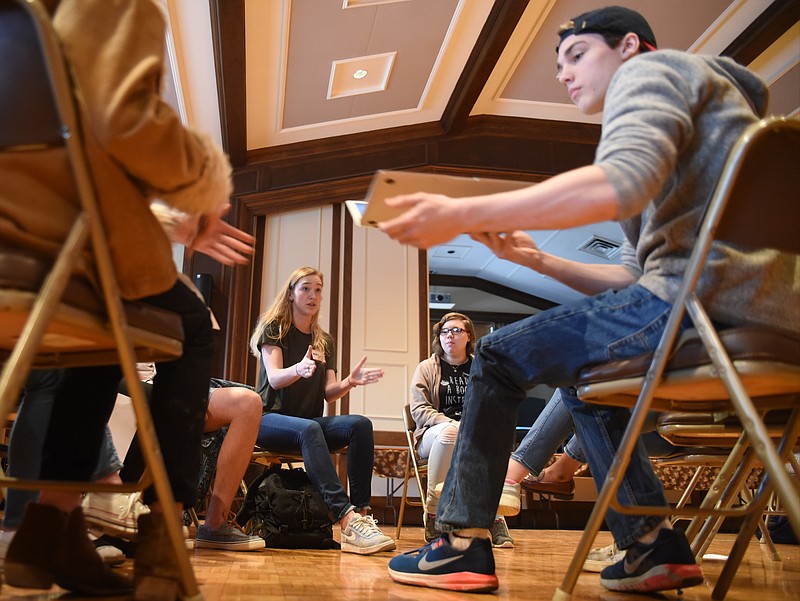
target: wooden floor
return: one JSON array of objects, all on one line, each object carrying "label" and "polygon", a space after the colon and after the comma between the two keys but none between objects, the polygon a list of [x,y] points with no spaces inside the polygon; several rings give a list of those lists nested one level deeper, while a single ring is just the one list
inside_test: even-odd
[{"label": "wooden floor", "polygon": [[[498,599],[549,600],[559,584],[580,535],[578,531],[526,530],[511,530],[517,544],[514,549],[496,549],[495,554],[500,590],[491,596],[478,596],[399,585],[392,582],[387,573],[387,563],[393,552],[362,556],[332,550],[320,551],[268,550],[248,553],[223,552],[200,549],[191,552],[196,575],[206,601],[301,601],[317,599],[328,601],[388,600],[395,601],[440,601],[454,599]],[[778,545],[782,561],[773,561],[766,549],[754,539],[726,600],[731,601],[797,601],[800,597],[800,546]],[[707,559],[703,565],[706,581],[702,586],[686,589],[680,598],[675,592],[648,596],[605,591],[599,584],[597,574],[583,573],[579,579],[572,599],[601,599],[605,601],[634,601],[638,599],[681,599],[685,601],[705,601],[711,599],[711,591],[724,563],[724,559]],[[0,601],[29,601],[58,598],[60,592],[57,586],[47,592],[18,589],[5,585],[0,592]],[[422,528],[404,528],[397,552],[410,550],[422,545]],[[733,534],[719,534],[708,552],[724,556],[733,542]],[[596,543],[603,546],[610,542],[610,533],[600,532]],[[131,570],[133,563],[129,561],[118,569]],[[393,528],[385,527],[385,533],[393,535]]]}]

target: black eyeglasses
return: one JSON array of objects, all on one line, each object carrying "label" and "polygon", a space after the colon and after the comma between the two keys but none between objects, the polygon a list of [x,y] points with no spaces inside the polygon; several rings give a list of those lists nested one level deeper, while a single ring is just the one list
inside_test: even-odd
[{"label": "black eyeglasses", "polygon": [[459,327],[454,327],[450,328],[442,328],[440,331],[439,336],[444,337],[451,333],[456,337],[460,336],[465,330]]}]

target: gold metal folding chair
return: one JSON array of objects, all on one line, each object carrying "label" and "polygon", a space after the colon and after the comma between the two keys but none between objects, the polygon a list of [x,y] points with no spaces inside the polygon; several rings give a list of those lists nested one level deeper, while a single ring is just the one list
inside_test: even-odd
[{"label": "gold metal folding chair", "polygon": [[[406,505],[422,507],[424,526],[427,521],[427,512],[426,487],[422,486],[427,476],[427,461],[420,458],[414,444],[414,433],[416,425],[411,414],[410,404],[404,404],[402,415],[408,447],[408,459],[405,470],[400,509],[395,537],[399,541]],[[415,477],[420,496],[420,501],[411,501],[408,496],[408,484],[411,477]]]},{"label": "gold metal folding chair", "polygon": [[[619,504],[616,493],[649,410],[665,411],[732,411],[737,415],[745,432],[720,473],[734,474],[728,482],[717,482],[714,486],[727,487],[757,458],[766,472],[755,498],[744,508],[734,509],[704,504],[699,508],[682,508],[678,513],[703,516],[745,514],[745,520],[711,598],[723,599],[774,489],[785,508],[795,532],[800,534],[800,497],[797,486],[784,466],[800,433],[800,339],[785,332],[756,327],[745,327],[717,331],[694,292],[713,241],[720,240],[751,248],[770,248],[800,254],[800,238],[797,234],[800,210],[797,198],[800,158],[800,121],[772,117],[751,125],[732,149],[716,189],[708,205],[689,264],[659,345],[653,355],[594,367],[581,373],[578,394],[585,402],[633,407],[631,419],[573,559],[553,600],[568,600],[609,506],[622,513],[673,515],[675,508],[630,507]],[[792,411],[776,447],[761,417],[765,410],[783,407]],[[688,311],[695,328],[678,337],[679,325]]]},{"label": "gold metal folding chair", "polygon": [[[84,153],[78,111],[60,45],[46,11],[37,0],[0,0],[0,53],[4,58],[0,77],[0,152],[42,160],[42,153],[68,161],[81,207],[55,259],[0,242],[0,393],[0,414],[6,417],[17,402],[30,367],[50,368],[119,363],[128,384],[138,425],[138,433],[148,470],[144,480],[136,485],[116,486],[74,482],[51,482],[2,478],[8,486],[31,489],[52,488],[67,491],[134,491],[153,484],[158,499],[165,508],[175,505],[145,395],[139,382],[135,362],[174,359],[182,353],[183,332],[179,316],[141,303],[122,303],[98,211],[92,176]],[[202,599],[189,562],[178,519],[167,521],[167,530],[181,572],[182,590],[186,598]],[[76,276],[76,267],[90,254],[102,292],[98,293],[87,277]]]}]

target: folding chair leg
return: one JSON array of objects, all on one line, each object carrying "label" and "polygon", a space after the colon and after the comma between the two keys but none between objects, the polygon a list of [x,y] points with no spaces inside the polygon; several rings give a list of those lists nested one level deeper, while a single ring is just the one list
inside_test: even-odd
[{"label": "folding chair leg", "polygon": [[[711,488],[716,491],[721,489],[721,493],[715,494],[714,508],[723,509],[729,509],[738,497],[739,493],[754,465],[755,459],[752,449],[748,448],[739,464],[735,466],[735,471],[731,478],[727,477],[726,466],[730,467],[728,462],[723,467]],[[724,522],[724,516],[709,516],[704,521],[697,535],[691,539],[692,551],[699,560],[710,545],[711,541]]]},{"label": "folding chair leg", "polygon": [[[747,515],[740,529],[731,552],[712,593],[712,600],[721,601],[726,596],[736,572],[754,535],[763,514],[771,500],[774,488],[772,470],[765,469],[764,477],[752,502],[752,512]],[[780,461],[787,461],[800,434],[800,411],[794,409],[789,422],[790,426],[783,436],[778,446],[777,452]],[[781,495],[777,494],[778,500],[782,499]]]},{"label": "folding chair leg", "polygon": [[[765,545],[768,549],[773,560],[776,561],[782,560],[769,532],[768,525],[768,512],[761,513],[761,515],[757,525],[757,530],[761,532],[760,544]],[[741,489],[741,494],[749,505],[754,500],[754,496],[746,486]]]},{"label": "folding chair leg", "polygon": [[[742,435],[732,449],[722,467],[717,477],[700,505],[700,509],[705,509],[713,507],[718,501],[724,490],[723,486],[728,474],[732,473],[736,467],[742,460],[747,450],[747,446],[744,442],[744,435]],[[690,523],[685,532],[686,538],[692,543],[697,536],[707,518],[696,516]]]},{"label": "folding chair leg", "polygon": [[[679,509],[687,505],[700,479],[706,470],[707,466],[702,465],[697,467],[691,479],[676,505],[676,509]],[[671,521],[674,526],[681,518],[680,516],[676,516]]]},{"label": "folding chair leg", "polygon": [[408,483],[410,478],[410,474],[406,466],[406,472],[404,476],[403,490],[402,492],[399,516],[397,521],[396,534],[395,538],[398,540],[400,539],[401,530],[407,501]]},{"label": "folding chair leg", "polygon": [[735,574],[754,535],[769,500],[772,488],[769,474],[766,474],[753,501],[753,512],[747,515],[741,526],[732,549],[714,588],[711,596],[714,601],[721,601],[727,594]]},{"label": "folding chair leg", "polygon": [[423,484],[422,479],[420,476],[419,471],[415,470],[415,477],[420,495],[420,500],[422,507],[423,515],[423,519],[426,520],[428,515],[427,504],[427,488],[423,488]]}]

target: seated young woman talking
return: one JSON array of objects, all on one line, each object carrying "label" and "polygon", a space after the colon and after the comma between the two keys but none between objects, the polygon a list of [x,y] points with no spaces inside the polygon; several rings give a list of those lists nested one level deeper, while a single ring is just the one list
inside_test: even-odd
[{"label": "seated young woman talking", "polygon": [[[341,547],[343,552],[367,554],[396,549],[395,541],[382,533],[369,513],[374,453],[372,421],[362,415],[336,415],[323,417],[325,402],[332,404],[356,386],[377,382],[384,375],[381,369],[364,367],[366,355],[359,361],[346,378],[337,381],[334,340],[319,324],[323,285],[323,274],[312,267],[303,267],[294,271],[281,289],[268,310],[260,317],[250,341],[252,353],[261,359],[257,388],[265,404],[256,444],[270,451],[292,453],[301,452],[307,474],[319,491],[334,520],[341,524]],[[330,453],[347,447],[347,468],[350,492],[349,498],[338,477]]]}]

